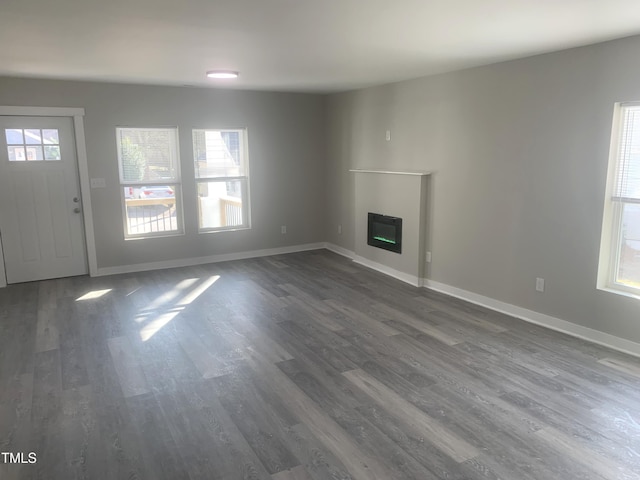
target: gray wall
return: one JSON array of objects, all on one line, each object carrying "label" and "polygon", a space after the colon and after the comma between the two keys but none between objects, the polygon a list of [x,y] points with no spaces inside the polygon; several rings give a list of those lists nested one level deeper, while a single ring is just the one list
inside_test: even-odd
[{"label": "gray wall", "polygon": [[[89,176],[106,178],[107,188],[91,190],[94,217],[98,267],[105,267],[188,258],[324,241],[324,206],[325,97],[317,95],[270,93],[190,88],[123,85],[77,82],[0,78],[0,105],[84,107]],[[178,126],[179,135],[186,232],[185,236],[124,241],[117,163],[115,126]],[[248,127],[249,141],[252,230],[198,234],[191,140],[191,128],[216,128],[221,127]],[[287,224],[287,235],[281,235],[280,226]]]},{"label": "gray wall", "polygon": [[[328,109],[328,138],[327,171],[328,241],[353,251],[354,179],[348,168],[432,171],[429,212],[430,220],[427,249],[434,255],[428,274],[429,279],[635,341],[640,342],[640,301],[597,290],[596,281],[613,106],[618,101],[640,100],[640,36],[627,39],[468,70],[329,96]],[[546,292],[535,292],[535,277],[546,279]],[[392,142],[384,141],[387,128],[392,131]],[[343,235],[337,235],[337,224],[343,224]]]}]

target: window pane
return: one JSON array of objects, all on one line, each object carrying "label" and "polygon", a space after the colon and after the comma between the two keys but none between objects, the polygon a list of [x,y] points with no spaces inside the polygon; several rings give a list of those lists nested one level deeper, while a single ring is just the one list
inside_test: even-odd
[{"label": "window pane", "polygon": [[142,182],[157,183],[163,180],[178,180],[176,129],[130,128],[121,128],[117,130],[119,143],[119,160],[121,164],[121,177],[124,182]]},{"label": "window pane", "polygon": [[233,130],[193,130],[194,155],[196,178],[229,177],[246,176],[242,148],[242,138],[243,131]]},{"label": "window pane", "polygon": [[222,131],[221,136],[229,153],[233,159],[236,165],[240,165],[240,132],[236,131]]},{"label": "window pane", "polygon": [[616,281],[620,283],[635,287],[640,287],[640,204],[624,204],[623,208],[620,252],[618,269]]},{"label": "window pane", "polygon": [[39,146],[26,146],[26,150],[27,160],[30,161],[42,160],[44,159],[42,146],[38,145]]},{"label": "window pane", "polygon": [[26,159],[26,155],[24,147],[21,146],[17,147],[9,146],[8,149],[8,155],[9,161],[25,161]]},{"label": "window pane", "polygon": [[43,143],[49,145],[58,145],[59,143],[59,136],[58,129],[43,129],[42,132]]},{"label": "window pane", "polygon": [[236,180],[228,182],[221,181],[203,182],[198,182],[199,223],[201,229],[205,229],[240,226],[244,226],[243,219],[243,202],[242,197],[243,181]]},{"label": "window pane", "polygon": [[5,133],[6,139],[8,145],[17,144],[23,144],[24,142],[22,129],[5,129]]},{"label": "window pane", "polygon": [[629,106],[624,109],[624,114],[618,155],[619,155],[614,197],[640,199],[640,107],[636,106]]},{"label": "window pane", "polygon": [[176,205],[176,184],[166,186],[128,186],[123,188],[125,203],[127,234],[132,235],[161,232],[173,232],[178,231],[178,225]]},{"label": "window pane", "polygon": [[27,144],[42,144],[41,131],[38,129],[25,129],[24,132],[26,143]]},{"label": "window pane", "polygon": [[45,145],[44,148],[44,152],[45,160],[59,160],[61,159],[60,148],[59,146]]}]

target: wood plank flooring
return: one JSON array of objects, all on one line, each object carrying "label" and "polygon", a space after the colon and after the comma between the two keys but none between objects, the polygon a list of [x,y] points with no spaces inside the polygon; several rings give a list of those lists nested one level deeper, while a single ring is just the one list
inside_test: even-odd
[{"label": "wood plank flooring", "polygon": [[0,460],[0,479],[301,480],[467,480],[640,479],[640,360],[428,290],[415,288],[355,264],[326,250],[176,269],[98,278],[78,277],[10,286],[0,290],[0,452],[36,453],[37,463],[10,464],[4,454]]}]

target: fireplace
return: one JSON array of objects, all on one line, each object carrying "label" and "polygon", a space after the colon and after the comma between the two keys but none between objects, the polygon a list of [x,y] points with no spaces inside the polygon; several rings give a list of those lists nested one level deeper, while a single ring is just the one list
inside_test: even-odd
[{"label": "fireplace", "polygon": [[402,250],[402,218],[401,218],[368,212],[368,223],[367,244],[376,247],[401,254]]}]

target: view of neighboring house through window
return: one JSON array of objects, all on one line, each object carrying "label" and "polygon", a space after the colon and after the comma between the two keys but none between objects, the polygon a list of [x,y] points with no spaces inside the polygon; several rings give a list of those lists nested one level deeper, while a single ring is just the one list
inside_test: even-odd
[{"label": "view of neighboring house through window", "polygon": [[635,104],[622,104],[618,106],[611,159],[607,204],[605,210],[603,246],[610,250],[600,257],[607,258],[608,279],[607,286],[612,288],[640,294],[640,103]]},{"label": "view of neighboring house through window", "polygon": [[177,141],[177,128],[117,128],[117,145],[126,239],[130,238],[179,234],[183,232],[181,209],[181,185]]},{"label": "view of neighboring house through window", "polygon": [[246,129],[227,129],[215,130],[193,130],[193,145],[195,168],[195,174],[197,185],[199,229],[202,232],[246,228],[250,226],[248,197],[249,177],[246,141]]}]

